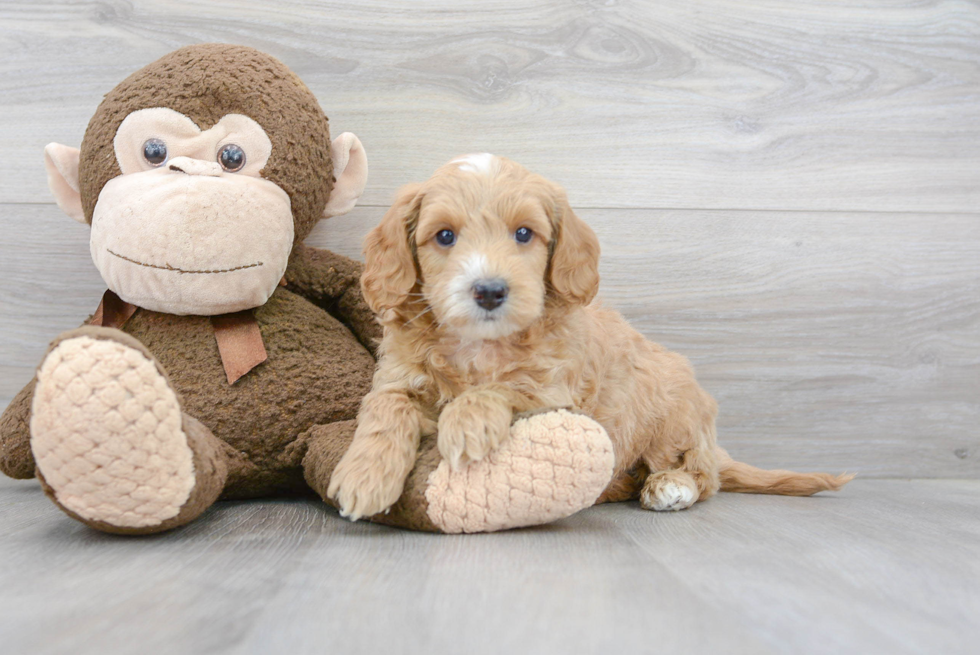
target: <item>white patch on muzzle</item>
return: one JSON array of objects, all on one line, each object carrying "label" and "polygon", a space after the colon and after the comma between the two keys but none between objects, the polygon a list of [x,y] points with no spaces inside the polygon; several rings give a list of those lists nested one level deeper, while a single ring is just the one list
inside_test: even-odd
[{"label": "white patch on muzzle", "polygon": [[480,280],[501,277],[497,272],[493,270],[487,257],[481,253],[473,253],[461,262],[459,273],[453,278],[448,287],[448,305],[444,319],[453,324],[462,337],[471,339],[486,340],[496,339],[511,333],[516,327],[509,317],[508,307],[506,302],[493,312],[484,309],[477,304],[473,292],[473,285]]},{"label": "white patch on muzzle", "polygon": [[477,281],[491,276],[489,270],[489,260],[481,253],[473,253],[462,262],[459,274],[455,276],[450,285],[450,296],[453,306],[450,311],[456,316],[477,319],[485,317],[486,311],[476,305],[473,294],[473,286]]}]

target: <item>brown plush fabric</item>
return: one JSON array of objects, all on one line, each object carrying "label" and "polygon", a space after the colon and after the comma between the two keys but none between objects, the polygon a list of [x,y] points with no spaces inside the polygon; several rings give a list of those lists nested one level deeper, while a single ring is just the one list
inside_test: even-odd
[{"label": "brown plush fabric", "polygon": [[29,416],[36,382],[33,378],[14,398],[0,418],[0,472],[14,479],[29,479],[35,476],[35,464],[30,448]]},{"label": "brown plush fabric", "polygon": [[425,497],[429,476],[441,462],[441,456],[438,450],[435,435],[422,438],[418,458],[405,484],[405,491],[388,513],[372,517],[371,521],[389,525],[422,531],[435,532],[441,531],[431,520],[428,513],[429,507]]},{"label": "brown plush fabric", "polygon": [[195,418],[185,413],[183,417],[183,428],[193,455],[193,462],[195,473],[195,486],[189,498],[182,508],[178,516],[174,517],[174,525],[181,525],[199,516],[218,499],[224,490],[228,472],[228,462],[222,442],[215,437],[208,428]]},{"label": "brown plush fabric", "polygon": [[[86,219],[91,224],[94,208],[103,185],[120,174],[112,144],[117,130],[127,115],[141,108],[169,107],[191,118],[202,129],[209,129],[226,114],[239,113],[248,106],[248,116],[260,124],[272,141],[272,155],[261,173],[263,177],[276,183],[289,195],[296,221],[295,243],[301,242],[321,217],[334,182],[328,122],[314,95],[296,75],[276,58],[248,47],[222,44],[202,44],[180,48],[132,74],[107,94],[90,121],[82,143],[79,167],[81,197]],[[310,139],[310,135],[322,135],[322,140]]]},{"label": "brown plush fabric", "polygon": [[[439,528],[433,524],[428,514],[428,504],[424,496],[428,483],[428,479],[441,460],[434,438],[425,438],[422,442],[418,459],[405,485],[405,492],[398,502],[385,513],[370,517],[373,522],[421,531],[440,532]],[[306,482],[328,504],[336,508],[336,503],[327,496],[330,477],[353,438],[356,425],[354,420],[313,427],[303,438],[307,445],[307,449],[303,464]]]},{"label": "brown plush fabric", "polygon": [[312,300],[335,316],[341,317],[344,323],[367,349],[374,353],[382,336],[382,328],[361,295],[360,278],[363,267],[360,263],[329,251],[314,248],[298,243],[291,256],[285,278],[288,289]]},{"label": "brown plush fabric", "polygon": [[[197,419],[225,444],[223,457],[229,474],[222,498],[241,498],[307,490],[300,466],[306,449],[297,439],[312,426],[355,419],[361,398],[370,388],[375,359],[341,322],[311,302],[282,287],[255,314],[270,358],[233,385],[227,383],[209,317],[170,315],[139,309],[118,334],[118,340],[155,358],[164,370],[186,413]],[[34,476],[34,463],[29,448],[29,420],[34,381],[21,391],[0,418],[0,448],[4,473],[20,479]],[[331,293],[345,294],[347,286],[331,287],[331,267],[355,278],[361,273],[358,263],[332,253],[316,300],[333,305]],[[95,328],[81,328],[65,334],[55,342],[91,331]],[[316,277],[314,268],[307,267],[303,274],[308,281]],[[364,339],[371,339],[373,328],[365,330]]]},{"label": "brown plush fabric", "polygon": [[305,452],[302,463],[305,479],[310,488],[318,494],[329,505],[336,508],[336,503],[326,495],[331,475],[352,440],[356,427],[356,421],[351,420],[315,426],[306,432],[301,439]]},{"label": "brown plush fabric", "polygon": [[286,456],[288,446],[313,425],[355,418],[362,396],[369,390],[374,364],[373,358],[338,320],[289,290],[281,288],[255,313],[269,358],[231,386],[227,382],[209,318],[171,315],[139,310],[123,329],[147,346],[168,372],[175,390],[182,396],[184,411],[198,419],[242,457],[231,469],[224,497],[233,498],[260,496],[301,487],[302,477],[296,455]]},{"label": "brown plush fabric", "polygon": [[[278,288],[266,304],[254,311],[270,358],[233,385],[228,385],[209,317],[172,315],[138,309],[121,330],[84,326],[59,335],[48,348],[48,353],[63,340],[81,336],[112,339],[139,351],[158,364],[160,371],[177,394],[185,413],[199,421],[229,447],[225,453],[229,475],[224,497],[239,498],[260,496],[280,491],[304,489],[299,468],[304,453],[293,445],[311,426],[356,418],[361,398],[370,388],[375,362],[371,355],[337,319],[287,289]],[[4,419],[29,424],[30,402],[24,415],[8,410]],[[359,272],[360,264],[335,254],[334,262]]]}]

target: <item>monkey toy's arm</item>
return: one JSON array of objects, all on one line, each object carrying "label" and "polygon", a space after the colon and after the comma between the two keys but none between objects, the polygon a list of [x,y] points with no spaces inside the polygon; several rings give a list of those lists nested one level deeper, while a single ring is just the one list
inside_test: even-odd
[{"label": "monkey toy's arm", "polygon": [[286,285],[288,289],[305,297],[323,307],[350,328],[359,341],[374,355],[382,334],[382,329],[362,296],[359,279],[363,268],[361,263],[329,251],[299,244],[293,250],[285,275]]},{"label": "monkey toy's arm", "polygon": [[28,479],[34,477],[35,464],[30,447],[30,435],[29,426],[31,405],[36,381],[32,379],[13,399],[0,418],[0,471],[10,477],[17,479]]}]

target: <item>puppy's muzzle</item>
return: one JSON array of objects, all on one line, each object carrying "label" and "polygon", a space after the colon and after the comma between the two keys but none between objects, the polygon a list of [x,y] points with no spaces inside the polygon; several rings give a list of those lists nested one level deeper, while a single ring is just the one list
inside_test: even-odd
[{"label": "puppy's muzzle", "polygon": [[488,311],[494,310],[505,302],[508,294],[509,289],[507,283],[501,279],[498,278],[494,279],[489,279],[479,280],[473,284],[472,289],[474,300],[478,306]]}]

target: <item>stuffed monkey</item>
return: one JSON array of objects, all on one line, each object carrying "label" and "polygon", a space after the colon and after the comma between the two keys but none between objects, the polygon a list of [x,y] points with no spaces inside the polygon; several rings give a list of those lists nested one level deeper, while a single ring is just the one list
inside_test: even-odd
[{"label": "stuffed monkey", "polygon": [[[301,244],[317,221],[352,209],[366,184],[367,160],[359,140],[347,132],[330,141],[327,118],[306,86],[278,60],[247,47],[210,44],[181,48],[131,75],[106,96],[88,125],[80,150],[51,143],[44,152],[49,184],[63,212],[91,227],[90,253],[109,290],[87,324],[53,341],[34,378],[13,400],[0,419],[0,470],[14,478],[38,477],[47,496],[69,516],[101,531],[130,534],[155,533],[188,523],[217,500],[314,491],[325,498],[332,471],[352,439],[359,402],[371,385],[374,343],[381,331],[360,295],[360,263]],[[433,434],[424,435],[418,461],[396,505],[371,520],[419,530],[451,532],[487,531],[551,521],[593,504],[612,476],[612,448],[602,428],[586,417],[556,409],[515,421],[508,445],[488,459],[456,472],[440,462]]]}]

